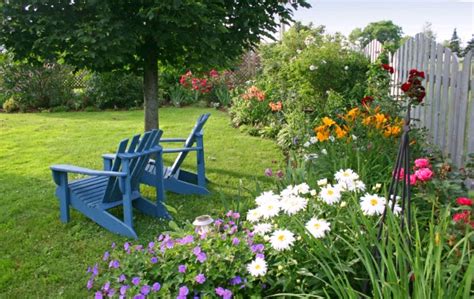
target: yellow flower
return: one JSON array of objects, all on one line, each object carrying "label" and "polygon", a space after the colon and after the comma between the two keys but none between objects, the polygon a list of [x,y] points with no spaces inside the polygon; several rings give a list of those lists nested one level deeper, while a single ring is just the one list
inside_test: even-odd
[{"label": "yellow flower", "polygon": [[329,138],[330,133],[329,130],[322,130],[318,132],[317,131],[316,136],[319,142],[322,142],[328,140]]},{"label": "yellow flower", "polygon": [[324,125],[328,127],[329,127],[335,124],[335,121],[328,117],[324,117],[322,120]]},{"label": "yellow flower", "polygon": [[353,121],[355,120],[359,113],[359,108],[355,107],[357,108],[354,108],[348,111],[345,118],[348,120]]},{"label": "yellow flower", "polygon": [[384,136],[388,138],[388,137],[393,136],[398,136],[401,131],[401,128],[397,126],[388,126],[384,131]]},{"label": "yellow flower", "polygon": [[381,113],[377,113],[374,117],[375,117],[375,120],[376,128],[380,129],[381,128],[382,128],[387,121],[387,119],[385,115]]},{"label": "yellow flower", "polygon": [[348,132],[340,127],[339,125],[336,125],[336,136],[339,140],[340,139],[346,136]]},{"label": "yellow flower", "polygon": [[370,116],[367,117],[362,120],[362,124],[366,126],[369,126],[372,121],[372,117]]}]

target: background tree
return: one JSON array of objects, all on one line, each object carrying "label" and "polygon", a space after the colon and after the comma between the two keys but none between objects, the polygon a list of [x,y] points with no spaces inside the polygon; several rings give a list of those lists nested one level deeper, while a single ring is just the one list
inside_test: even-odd
[{"label": "background tree", "polygon": [[460,55],[461,57],[462,51],[460,44],[460,38],[458,37],[456,27],[454,30],[448,46],[452,51],[457,53],[459,57]]},{"label": "background tree", "polygon": [[435,32],[432,29],[432,23],[430,22],[425,22],[422,28],[422,32],[425,36],[434,41],[436,41],[437,36]]},{"label": "background tree", "polygon": [[365,47],[371,40],[376,39],[385,45],[385,47],[392,51],[398,48],[402,34],[402,28],[391,21],[384,20],[384,21],[373,22],[368,24],[363,30],[359,28],[354,29],[349,36],[349,40],[354,41],[359,40],[362,47]]},{"label": "background tree", "polygon": [[465,48],[464,49],[464,55],[466,55],[469,51],[474,49],[474,34],[471,39],[472,40],[469,40]]},{"label": "background tree", "polygon": [[300,6],[310,7],[305,0],[290,1],[270,0],[266,1],[252,0],[241,1],[201,0],[166,0],[162,1],[144,0],[129,1],[125,0],[77,0],[73,1],[51,0],[19,0],[17,1],[3,1],[0,34],[0,42],[19,59],[34,63],[40,63],[50,60],[61,60],[78,68],[88,68],[95,71],[125,70],[143,75],[145,116],[145,130],[158,128],[158,60],[161,64],[222,66],[228,64],[245,50],[255,45],[265,36],[271,38],[278,27],[277,19],[286,24],[291,18],[292,12]]}]

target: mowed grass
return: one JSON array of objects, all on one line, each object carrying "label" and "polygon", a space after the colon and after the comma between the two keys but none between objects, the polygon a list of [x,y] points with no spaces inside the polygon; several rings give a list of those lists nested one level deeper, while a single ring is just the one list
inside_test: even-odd
[{"label": "mowed grass", "polygon": [[[69,113],[45,114],[0,114],[0,298],[81,298],[92,295],[85,288],[87,266],[97,261],[113,242],[123,244],[127,239],[108,232],[75,210],[71,210],[71,222],[64,224],[59,221],[59,206],[54,194],[55,186],[52,180],[49,166],[56,163],[71,164],[96,169],[102,169],[101,153],[114,152],[119,141],[143,131],[143,111],[130,111],[125,112]],[[266,167],[275,167],[274,161],[282,162],[282,155],[273,142],[245,135],[230,126],[228,115],[215,110],[196,108],[162,108],[160,112],[160,124],[165,137],[186,137],[200,114],[210,112],[211,116],[205,127],[206,168],[212,194],[208,196],[186,196],[167,193],[167,203],[178,211],[174,216],[176,222],[192,221],[196,215],[207,214],[215,215],[224,212],[226,206],[235,207],[240,198],[250,198],[251,194],[238,186],[254,190],[256,179],[266,184],[263,172]],[[168,227],[167,222],[152,218],[134,211],[134,224],[139,237],[138,243],[146,243]],[[185,168],[194,169],[195,158],[192,154],[192,159],[186,159]],[[154,195],[153,189],[146,187],[143,193],[150,198]],[[175,156],[167,156],[165,160],[169,166]]]}]

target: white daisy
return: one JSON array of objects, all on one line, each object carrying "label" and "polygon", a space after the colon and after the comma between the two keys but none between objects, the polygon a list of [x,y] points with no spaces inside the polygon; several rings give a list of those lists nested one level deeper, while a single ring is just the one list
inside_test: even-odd
[{"label": "white daisy", "polygon": [[351,136],[354,141],[357,140],[357,136],[353,135],[351,135]]},{"label": "white daisy", "polygon": [[326,149],[322,149],[321,152],[322,154],[327,155],[328,153]]},{"label": "white daisy", "polygon": [[330,231],[330,223],[324,220],[315,218],[312,218],[305,226],[308,231],[316,238],[320,238],[324,237],[325,233]]},{"label": "white daisy", "polygon": [[359,179],[359,175],[356,173],[351,169],[344,169],[346,170],[341,169],[335,173],[335,179],[339,182],[351,182],[355,181]]},{"label": "white daisy", "polygon": [[254,225],[253,230],[254,233],[258,235],[264,235],[267,233],[271,232],[272,228],[272,225],[268,223],[262,223]]},{"label": "white daisy", "polygon": [[366,215],[372,216],[373,215],[380,215],[384,212],[386,201],[387,200],[383,197],[379,196],[375,194],[365,194],[365,195],[361,197],[360,205],[363,212]]},{"label": "white daisy", "polygon": [[356,180],[355,183],[355,187],[357,191],[364,191],[366,190],[366,186],[365,183],[364,183],[360,180]]},{"label": "white daisy", "polygon": [[254,209],[248,210],[246,219],[251,222],[255,222],[259,221],[262,216],[259,209],[258,208]]},{"label": "white daisy", "polygon": [[301,194],[305,195],[303,194],[308,194],[310,192],[310,188],[308,184],[306,183],[302,183],[300,184],[295,186],[294,188],[297,192],[297,193]]},{"label": "white daisy", "polygon": [[334,136],[329,136],[329,140],[332,142],[334,142],[336,140]]},{"label": "white daisy", "polygon": [[308,141],[304,143],[303,146],[303,147],[307,148],[312,144]]},{"label": "white daisy", "polygon": [[274,192],[272,191],[268,191],[261,193],[255,200],[258,206],[262,206],[264,204],[269,201],[279,200],[279,198],[280,198],[278,194],[274,194]]},{"label": "white daisy", "polygon": [[281,203],[281,209],[286,213],[289,215],[293,215],[306,208],[308,202],[307,199],[296,195],[292,195],[294,196],[283,197],[280,203]]},{"label": "white daisy", "polygon": [[328,204],[331,205],[340,201],[341,197],[341,191],[338,186],[333,186],[329,184],[321,189],[320,196],[323,201]]},{"label": "white daisy", "polygon": [[262,205],[258,207],[259,213],[262,215],[263,219],[268,219],[277,215],[280,211],[280,201],[276,199],[270,199],[266,201]]},{"label": "white daisy", "polygon": [[328,182],[327,178],[323,178],[325,179],[321,179],[317,181],[317,185],[320,186],[324,186],[328,184]]},{"label": "white daisy", "polygon": [[282,198],[285,197],[295,195],[299,194],[298,193],[298,192],[295,187],[296,186],[290,185],[289,185],[279,193]]},{"label": "white daisy", "polygon": [[313,136],[309,138],[311,139],[308,141],[312,144],[319,142],[318,141],[317,137]]},{"label": "white daisy", "polygon": [[295,240],[294,235],[293,233],[287,230],[278,230],[274,232],[273,233],[270,238],[270,243],[273,248],[278,251],[280,251],[288,249],[292,246]]},{"label": "white daisy", "polygon": [[266,274],[267,270],[267,264],[265,260],[261,258],[257,258],[249,264],[247,265],[247,269],[250,274],[255,277],[262,276],[263,276]]},{"label": "white daisy", "polygon": [[296,50],[297,54],[299,54],[303,51],[300,49],[298,49]]},{"label": "white daisy", "polygon": [[312,196],[316,196],[317,195],[317,191],[313,189],[310,191],[310,195]]}]

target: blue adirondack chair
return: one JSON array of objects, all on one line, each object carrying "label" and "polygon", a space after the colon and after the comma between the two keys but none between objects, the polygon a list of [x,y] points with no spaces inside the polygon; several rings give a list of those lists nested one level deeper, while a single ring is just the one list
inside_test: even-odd
[{"label": "blue adirondack chair", "polygon": [[[129,143],[129,139],[121,140],[116,153],[114,161],[104,160],[105,170],[95,170],[69,165],[54,165],[50,167],[52,171],[54,181],[57,185],[56,194],[60,202],[60,219],[66,223],[70,221],[70,205],[97,223],[112,232],[129,237],[137,238],[137,234],[133,228],[133,206],[144,213],[156,217],[170,218],[163,204],[163,179],[159,172],[155,177],[157,189],[157,199],[156,204],[142,197],[139,189],[140,181],[151,154],[157,154],[156,165],[162,164],[161,155],[162,148],[158,144],[163,131],[153,130],[143,134],[141,139],[139,134],[134,136]],[[123,221],[111,214],[106,210],[123,205]],[[68,173],[73,173],[87,175],[87,178],[68,182]]]},{"label": "blue adirondack chair", "polygon": [[[207,180],[205,174],[204,148],[203,137],[203,128],[210,115],[208,112],[199,117],[195,125],[186,139],[182,138],[162,138],[159,143],[184,142],[183,148],[177,148],[163,149],[163,154],[170,153],[179,153],[171,167],[162,168],[157,162],[151,159],[146,167],[145,172],[141,179],[142,183],[153,186],[157,186],[156,175],[160,170],[163,172],[164,188],[169,191],[180,194],[198,194],[202,195],[209,194],[206,184]],[[189,152],[193,151],[197,152],[197,173],[184,170],[181,167]]]}]

